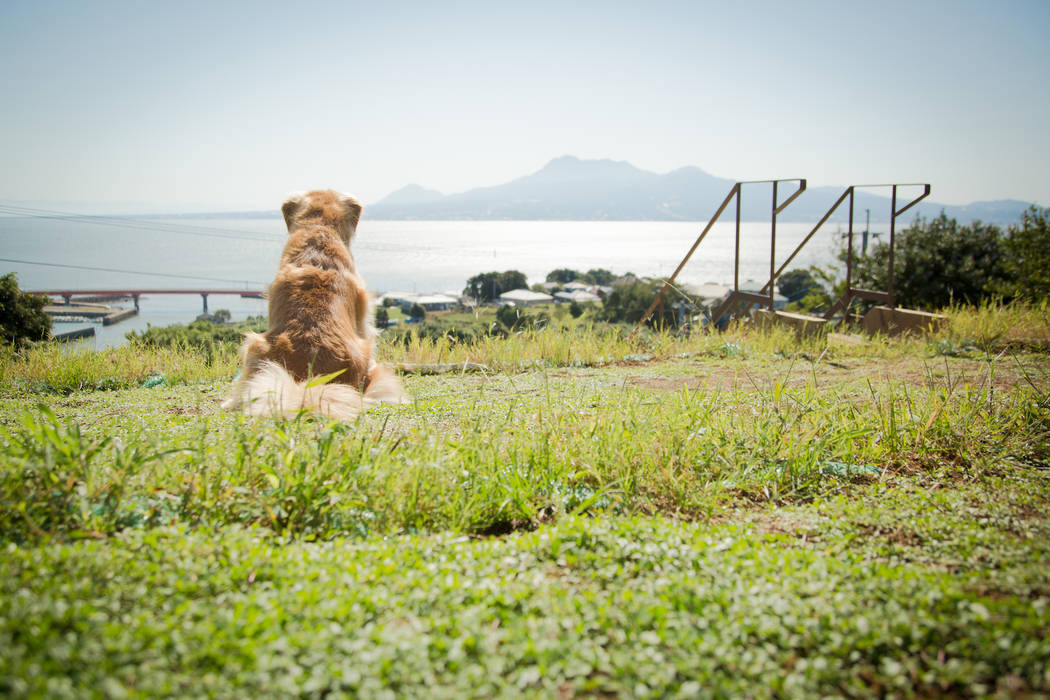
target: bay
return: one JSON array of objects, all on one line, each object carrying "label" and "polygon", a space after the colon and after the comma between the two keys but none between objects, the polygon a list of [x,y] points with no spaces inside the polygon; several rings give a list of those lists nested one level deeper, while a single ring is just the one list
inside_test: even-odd
[{"label": "bay", "polygon": [[[235,320],[265,313],[265,301],[240,297],[239,292],[264,290],[274,276],[286,233],[281,217],[181,217],[146,219],[118,217],[0,217],[0,272],[16,272],[22,290],[176,289],[229,290],[229,294],[208,296],[208,310],[228,309]],[[651,277],[671,275],[704,227],[703,222],[546,221],[372,221],[362,220],[351,248],[363,277],[373,291],[460,293],[471,276],[483,272],[515,269],[525,273],[530,284],[541,282],[552,269],[565,267],[584,271],[594,268]],[[128,331],[191,321],[203,310],[201,296],[156,294],[141,298],[140,315],[110,327],[96,326],[96,338],[87,345],[101,348],[120,344]],[[678,276],[683,283],[734,283],[734,224],[717,223]],[[771,254],[769,223],[741,223],[739,282],[768,280]],[[820,230],[793,261],[792,267],[833,264],[839,229],[828,225]],[[777,226],[776,262],[778,265],[812,229],[812,223],[782,223]],[[73,330],[77,324],[55,324],[56,331]]]}]

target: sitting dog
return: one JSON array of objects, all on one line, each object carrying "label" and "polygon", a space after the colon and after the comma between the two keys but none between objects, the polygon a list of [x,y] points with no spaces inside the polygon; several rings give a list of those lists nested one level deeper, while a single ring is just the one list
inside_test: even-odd
[{"label": "sitting dog", "polygon": [[303,409],[341,420],[352,420],[368,405],[381,402],[402,403],[410,400],[393,372],[375,361],[375,335],[369,296],[348,248],[363,209],[355,199],[332,191],[314,191],[290,197],[281,208],[289,233],[276,276],[268,291],[269,327],[265,334],[248,333],[241,349],[242,375],[222,407],[231,409],[240,408],[251,415],[294,415]]}]

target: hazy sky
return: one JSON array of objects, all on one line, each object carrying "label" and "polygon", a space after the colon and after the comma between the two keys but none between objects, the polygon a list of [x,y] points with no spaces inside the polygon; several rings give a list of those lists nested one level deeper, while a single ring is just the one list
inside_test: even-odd
[{"label": "hazy sky", "polygon": [[206,2],[3,0],[0,4],[0,200],[156,202],[178,207],[276,209],[286,192],[330,186],[371,202],[410,182],[450,193],[498,183],[535,171],[556,155],[623,160],[661,173],[689,164],[726,178],[808,177],[811,185],[931,181],[934,201],[952,204],[1012,197],[1050,206],[1050,4],[1047,0],[761,2],[744,0],[669,2],[497,2]]}]

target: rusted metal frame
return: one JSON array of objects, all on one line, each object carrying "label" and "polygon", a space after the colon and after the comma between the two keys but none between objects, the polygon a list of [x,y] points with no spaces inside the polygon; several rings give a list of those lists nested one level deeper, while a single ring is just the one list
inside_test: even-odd
[{"label": "rusted metal frame", "polygon": [[741,191],[739,182],[737,185],[736,209],[735,224],[735,240],[734,263],[734,291],[739,290],[739,270],[740,248],[740,233],[741,211]]},{"label": "rusted metal frame", "polygon": [[[772,180],[773,186],[771,216],[770,277],[769,282],[758,292],[760,293],[768,287],[768,295],[767,306],[771,311],[774,307],[774,287],[773,282],[776,275],[775,269],[776,241],[776,228],[778,215],[783,211],[807,189],[807,181],[804,177],[787,180]],[[797,180],[799,184],[795,192],[782,203],[778,203],[779,197],[778,189],[781,182],[793,182]]]},{"label": "rusted metal frame", "polygon": [[[740,212],[742,196],[737,196],[737,214],[735,234],[734,275],[734,286],[727,299],[717,307],[712,315],[712,323],[716,323],[723,315],[731,314],[742,301],[749,301],[772,309],[774,305],[772,286],[768,283],[756,294],[739,291],[740,234]],[[750,181],[737,183],[738,185],[749,184],[773,184],[771,212],[771,243],[770,264],[771,278],[775,265],[776,220],[778,215],[806,190],[807,182],[805,178]],[[783,203],[779,202],[779,182],[799,182],[795,191]]]},{"label": "rusted metal frame", "polygon": [[888,300],[887,305],[891,308],[895,308],[895,274],[894,270],[895,256],[895,234],[897,217],[915,205],[930,194],[930,184],[924,184],[924,193],[899,210],[897,208],[897,191],[899,186],[909,186],[893,184],[892,189],[890,233],[889,267],[888,274]]},{"label": "rusted metal frame", "polygon": [[848,245],[847,258],[846,287],[847,293],[850,289],[852,284],[852,272],[853,252],[854,230],[855,196],[855,189],[852,185],[850,188],[850,198],[848,228]]},{"label": "rusted metal frame", "polygon": [[633,338],[663,300],[666,293],[699,245],[713,227],[733,198],[737,197],[737,226],[739,232],[739,197],[741,182],[734,185],[717,210],[715,214],[709,221],[686,255],[670,277],[665,282],[659,293],[633,330],[630,337]]},{"label": "rusted metal frame", "polygon": [[768,296],[764,294],[742,291],[738,291],[732,294],[734,300],[741,301],[746,301],[758,304],[765,304],[768,300]]},{"label": "rusted metal frame", "polygon": [[[771,215],[773,239],[773,252],[771,252],[771,272],[775,264],[775,231],[776,217],[806,190],[807,182],[805,178],[789,178],[791,179],[771,180],[745,181],[735,183],[726,197],[677,268],[665,282],[659,293],[633,330],[631,336],[633,338],[655,310],[663,301],[667,291],[693,254],[700,243],[718,220],[732,199],[736,197],[734,289],[729,298],[719,307],[719,311],[733,301],[733,296],[739,292],[739,260],[741,197],[742,185],[772,183],[774,191]],[[782,203],[778,203],[778,183],[783,182],[800,182],[795,192]],[[771,309],[773,305],[773,296],[771,292],[763,303],[767,303]],[[720,313],[716,316],[724,315]]]},{"label": "rusted metal frame", "polygon": [[[895,306],[894,282],[895,232],[897,217],[916,205],[931,193],[931,185],[927,183],[900,183],[896,184],[868,185],[853,185],[848,188],[851,197],[849,218],[846,278],[846,292],[825,314],[824,318],[830,320],[839,309],[844,309],[844,322],[854,298],[858,298],[883,303],[891,307]],[[852,287],[854,204],[853,192],[858,188],[875,188],[878,187],[891,187],[891,197],[890,247],[888,266],[888,291],[884,292],[856,288]],[[923,186],[923,193],[899,209],[897,207],[897,192],[899,187],[916,187]],[[837,208],[838,203],[831,209]]]},{"label": "rusted metal frame", "polygon": [[775,307],[774,294],[774,285],[771,283],[774,277],[775,267],[776,235],[776,224],[778,211],[777,207],[778,195],[778,182],[774,181],[772,187],[771,231],[770,256],[770,282],[768,285],[768,309],[772,311]]},{"label": "rusted metal frame", "polygon": [[831,217],[848,195],[851,199],[850,206],[852,216],[853,198],[852,200],[853,190],[852,186],[846,189],[843,193],[811,231],[780,266],[767,284],[759,292],[765,292],[767,288],[772,286],[776,278],[780,276],[801,250],[811,239],[827,220]]},{"label": "rusted metal frame", "polygon": [[850,190],[851,191],[849,209],[848,232],[847,267],[846,278],[846,291],[844,303],[842,304],[843,312],[843,318],[839,325],[841,327],[845,322],[848,317],[853,298],[851,295],[852,275],[852,269],[854,250],[854,225],[855,203],[855,188],[851,185]]},{"label": "rusted metal frame", "polygon": [[891,206],[890,239],[889,249],[887,291],[888,301],[887,303],[890,308],[895,308],[894,289],[895,237],[895,233],[897,190],[897,185],[892,185]]},{"label": "rusted metal frame", "polygon": [[874,290],[870,290],[855,288],[850,290],[850,298],[856,298],[885,303],[891,302],[892,298],[888,292],[882,292]]}]

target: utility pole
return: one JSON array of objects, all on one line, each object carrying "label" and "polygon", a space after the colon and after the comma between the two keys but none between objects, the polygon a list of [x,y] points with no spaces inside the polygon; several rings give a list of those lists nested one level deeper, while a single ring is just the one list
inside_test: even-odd
[{"label": "utility pole", "polygon": [[866,226],[862,238],[862,255],[866,255],[868,245],[870,226],[870,207],[866,211]]}]

